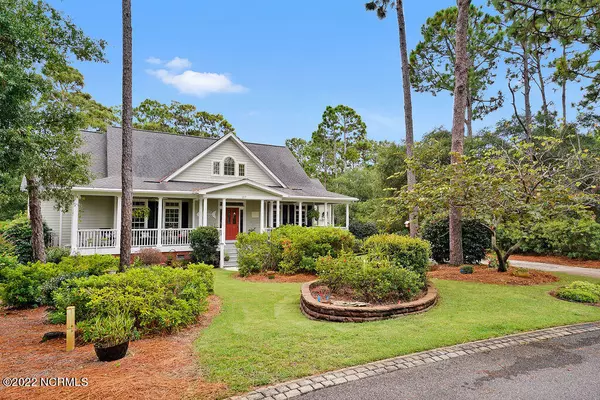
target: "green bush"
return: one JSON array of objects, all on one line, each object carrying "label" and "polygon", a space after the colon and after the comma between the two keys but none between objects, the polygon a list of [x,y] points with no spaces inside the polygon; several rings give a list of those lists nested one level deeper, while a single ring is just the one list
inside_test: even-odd
[{"label": "green bush", "polygon": [[46,248],[46,262],[59,263],[64,257],[68,257],[70,254],[70,249],[65,247],[50,247]]},{"label": "green bush", "polygon": [[566,218],[537,224],[525,235],[515,227],[510,225],[500,226],[498,230],[499,242],[506,248],[520,240],[521,242],[519,251],[525,253],[532,253],[546,255],[560,255],[572,258],[593,259],[600,259],[600,224],[590,218]]},{"label": "green bush", "polygon": [[14,245],[3,236],[0,235],[0,255],[8,255],[12,256],[15,255],[15,251],[16,249]]},{"label": "green bush", "polygon": [[600,303],[600,284],[595,284],[583,281],[576,281],[565,287],[558,289],[556,295],[560,298],[571,301],[587,303]]},{"label": "green bush", "polygon": [[2,269],[2,279],[6,282],[0,295],[5,305],[18,307],[27,307],[47,304],[51,304],[52,292],[63,282],[75,276],[82,275],[99,275],[118,266],[118,259],[109,255],[94,255],[88,256],[64,257],[60,263],[30,263],[26,265],[19,265]]},{"label": "green bush", "polygon": [[[462,225],[462,240],[463,246],[464,262],[468,264],[479,264],[486,256],[486,250],[491,248],[491,232],[486,226],[475,220],[463,220]],[[437,263],[448,263],[450,254],[449,245],[449,219],[442,219],[428,224],[424,227],[423,234],[423,238],[431,243],[432,257]]]},{"label": "green bush", "polygon": [[422,281],[426,282],[426,273],[429,267],[429,260],[431,252],[429,243],[423,240],[406,236],[391,234],[380,234],[371,236],[366,240],[363,248],[367,253],[367,257],[372,260],[381,259],[388,259],[395,265],[415,272],[420,276]]},{"label": "green bush", "polygon": [[219,233],[216,227],[198,227],[190,232],[190,244],[192,248],[192,258],[194,262],[202,263],[211,265],[218,266],[219,262],[219,251],[218,246],[220,242]]},{"label": "green bush", "polygon": [[[20,263],[24,264],[33,261],[33,252],[31,242],[31,235],[32,235],[30,223],[26,215],[22,214],[2,227],[0,234],[2,236],[14,246],[14,253],[17,257]],[[44,240],[47,245],[50,241],[50,231],[44,222],[43,228],[44,232]]]},{"label": "green bush", "polygon": [[466,266],[461,267],[459,271],[462,274],[472,274],[474,273],[474,269],[473,266],[469,265],[464,265]]},{"label": "green bush", "polygon": [[18,262],[16,257],[11,255],[4,254],[0,254],[0,284],[6,282],[5,273],[9,270],[15,269],[18,265]]},{"label": "green bush", "polygon": [[134,326],[135,320],[130,316],[124,313],[117,313],[117,314],[104,317],[97,317],[90,321],[86,321],[79,325],[82,331],[84,341],[94,343],[99,347],[104,348],[115,346],[126,342],[133,339],[137,336]]},{"label": "green bush", "polygon": [[369,237],[378,233],[378,229],[375,222],[368,222],[352,221],[349,226],[349,230],[353,235],[359,239],[364,239]]},{"label": "green bush", "polygon": [[355,239],[350,232],[338,228],[328,227],[303,227],[292,225],[286,225],[272,231],[269,239],[269,235],[265,233],[261,234],[255,232],[239,233],[236,245],[238,249],[238,265],[242,276],[269,270],[275,270],[288,274],[300,272],[314,272],[317,258],[321,256],[329,255],[336,256],[343,250],[349,250],[353,248]]},{"label": "green bush", "polygon": [[352,297],[358,300],[370,302],[395,302],[399,300],[409,301],[421,292],[425,285],[419,274],[404,268],[400,268],[387,259],[377,260],[370,260],[364,257],[358,257],[351,254],[343,254],[338,258],[327,256],[319,258],[317,262],[317,271],[321,282],[335,293],[351,291]]},{"label": "green bush", "polygon": [[135,327],[143,333],[153,333],[168,332],[194,322],[199,314],[207,309],[207,297],[213,286],[214,273],[211,266],[203,264],[192,264],[186,269],[153,266],[146,268],[134,268],[122,273],[67,280],[52,296],[59,316],[63,314],[69,305],[75,306],[77,320],[82,321],[100,317],[108,317],[115,314],[124,313],[135,319]]}]

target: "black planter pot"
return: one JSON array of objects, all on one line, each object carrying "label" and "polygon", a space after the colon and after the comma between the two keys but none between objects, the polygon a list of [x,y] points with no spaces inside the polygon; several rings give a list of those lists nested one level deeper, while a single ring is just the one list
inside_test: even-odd
[{"label": "black planter pot", "polygon": [[99,347],[98,344],[94,344],[94,349],[97,356],[100,361],[113,361],[118,360],[122,358],[126,355],[128,348],[129,341],[120,344],[115,346],[109,347]]}]

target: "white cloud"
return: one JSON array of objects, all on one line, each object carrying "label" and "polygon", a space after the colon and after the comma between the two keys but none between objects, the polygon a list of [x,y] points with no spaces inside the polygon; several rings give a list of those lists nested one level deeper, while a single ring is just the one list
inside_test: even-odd
[{"label": "white cloud", "polygon": [[147,63],[154,64],[162,64],[162,60],[158,58],[154,57],[150,57],[145,60]]},{"label": "white cloud", "polygon": [[165,84],[173,86],[181,93],[193,95],[200,97],[215,93],[239,93],[248,90],[241,85],[233,83],[228,76],[222,74],[202,72],[198,72],[191,70],[187,70],[181,73],[177,73],[164,69],[148,70],[147,72],[161,80]]},{"label": "white cloud", "polygon": [[190,68],[193,64],[186,58],[185,58],[176,57],[166,63],[165,65],[168,69],[172,69],[177,70]]}]

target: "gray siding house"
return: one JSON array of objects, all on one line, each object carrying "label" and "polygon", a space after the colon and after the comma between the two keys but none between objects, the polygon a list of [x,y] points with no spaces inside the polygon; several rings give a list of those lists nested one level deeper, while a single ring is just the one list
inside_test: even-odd
[{"label": "gray siding house", "polygon": [[[348,228],[348,205],[358,199],[327,191],[319,181],[309,178],[287,147],[243,142],[238,137],[230,134],[218,139],[178,135],[156,132],[133,130],[134,151],[133,180],[134,193],[133,208],[144,208],[144,215],[133,219],[133,253],[145,247],[159,248],[162,252],[190,252],[189,232],[197,226],[212,226],[220,229],[221,249],[233,252],[237,233],[251,231],[264,232],[284,224],[294,224],[306,226],[334,226],[334,204],[346,204],[344,229]],[[106,133],[82,132],[84,144],[80,151],[91,154],[91,170],[96,178],[87,186],[72,188],[77,197],[68,213],[57,210],[53,202],[43,202],[42,209],[44,220],[53,232],[53,244],[70,247],[73,254],[119,254],[119,234],[121,207],[121,129],[110,127]],[[307,218],[311,210],[318,210],[318,218]]]}]

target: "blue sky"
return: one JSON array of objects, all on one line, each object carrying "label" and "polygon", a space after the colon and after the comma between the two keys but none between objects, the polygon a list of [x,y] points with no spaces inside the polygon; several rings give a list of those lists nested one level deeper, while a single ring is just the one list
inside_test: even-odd
[{"label": "blue sky", "polygon": [[[309,0],[301,2],[284,2],[271,0],[185,1],[133,0],[133,100],[135,105],[148,97],[167,103],[173,100],[196,105],[198,109],[222,114],[232,123],[243,140],[282,145],[287,137],[309,137],[320,121],[322,113],[327,105],[345,104],[356,109],[367,123],[369,136],[378,140],[402,140],[404,136],[403,109],[397,27],[394,13],[384,22],[364,10],[364,0]],[[108,41],[107,64],[82,63],[76,66],[85,74],[87,91],[103,104],[114,105],[121,103],[121,2],[116,0],[97,2],[74,0],[50,0],[51,4],[71,17],[88,35]],[[439,126],[451,127],[452,100],[450,96],[413,93],[415,137]],[[409,1],[405,5],[409,49],[420,40],[420,27],[436,10],[456,4],[453,0]],[[513,112],[508,102],[503,109],[474,124],[476,129],[492,125],[499,119]],[[504,72],[500,71],[496,89],[505,89]]]}]

